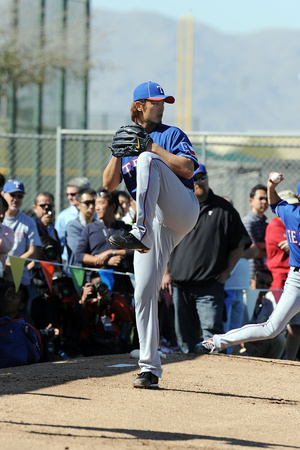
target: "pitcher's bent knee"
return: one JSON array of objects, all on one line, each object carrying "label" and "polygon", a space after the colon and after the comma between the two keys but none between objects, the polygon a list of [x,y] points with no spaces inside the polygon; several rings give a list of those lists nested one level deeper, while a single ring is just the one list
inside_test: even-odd
[{"label": "pitcher's bent knee", "polygon": [[[143,152],[138,156],[137,163],[138,167],[140,165],[149,165],[151,161],[154,157],[157,157],[151,152],[146,151],[144,152]],[[160,159],[159,157],[156,158]]]}]

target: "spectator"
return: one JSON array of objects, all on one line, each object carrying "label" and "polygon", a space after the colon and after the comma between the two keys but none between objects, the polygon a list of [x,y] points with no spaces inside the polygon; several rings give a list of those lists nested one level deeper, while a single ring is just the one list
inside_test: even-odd
[{"label": "spectator", "polygon": [[135,222],[136,212],[135,206],[135,202],[126,191],[118,191],[118,197],[120,206],[122,211],[122,215],[119,219],[123,221],[127,224],[131,225]]},{"label": "spectator", "polygon": [[34,328],[34,324],[31,317],[26,314],[26,304],[28,300],[28,290],[24,285],[20,284],[17,292],[14,283],[7,282],[4,295],[0,299],[3,306],[3,314],[0,319],[1,323],[0,356],[0,368],[16,366],[35,363],[40,360],[41,350],[41,346],[40,337],[38,331]]},{"label": "spectator", "polygon": [[81,356],[81,343],[80,332],[85,324],[84,319],[83,309],[79,302],[80,299],[76,291],[71,278],[63,271],[58,267],[52,278],[52,289],[43,295],[35,298],[32,303],[32,316],[37,328],[41,330],[52,328],[59,331],[53,336],[49,336],[49,343],[54,339],[54,359],[61,359],[61,353],[64,359]]},{"label": "spectator", "polygon": [[78,208],[76,207],[78,191],[85,188],[89,188],[90,184],[89,180],[85,177],[77,177],[71,179],[68,183],[66,188],[66,192],[68,199],[69,203],[69,207],[62,210],[58,215],[56,219],[55,225],[61,244],[63,251],[62,258],[65,262],[67,259],[67,250],[65,246],[65,238],[66,226],[68,222],[74,219],[78,216],[79,212]]},{"label": "spectator", "polygon": [[264,214],[268,207],[267,187],[261,184],[258,184],[251,189],[249,201],[251,208],[250,212],[242,220],[245,227],[252,240],[256,245],[259,251],[258,255],[254,258],[249,260],[250,264],[250,278],[252,278],[255,272],[266,267],[266,252],[265,235],[267,224],[267,218]]},{"label": "spectator", "polygon": [[25,285],[29,293],[29,298],[27,307],[30,308],[32,299],[36,293],[33,285],[32,285],[29,271],[27,267],[31,262],[26,258],[36,259],[37,255],[37,247],[41,246],[41,242],[35,221],[31,217],[20,211],[25,193],[24,184],[18,180],[10,180],[4,185],[2,194],[8,204],[8,206],[3,223],[14,231],[14,245],[7,255],[12,256],[17,256],[26,259],[22,277],[21,283]]},{"label": "spectator", "polygon": [[[57,232],[54,226],[54,198],[53,194],[47,191],[38,192],[35,198],[33,207],[35,214],[33,218],[37,226],[37,228],[41,241],[41,246],[37,251],[37,259],[43,261],[48,261],[62,263],[62,250]],[[41,267],[38,263],[35,262],[31,264],[31,279],[36,289],[37,293],[41,294],[48,291],[48,285]]]},{"label": "spectator", "polygon": [[[187,234],[170,255],[169,270],[173,288],[173,300],[175,312],[175,331],[183,353],[195,352],[196,345],[202,340],[202,336],[210,337],[218,330],[223,330],[223,322],[225,306],[224,301],[225,297],[224,284],[242,254],[243,250],[251,245],[251,241],[243,225],[239,214],[229,202],[214,194],[209,187],[207,171],[204,165],[200,164],[198,169],[194,173],[194,190],[200,205],[200,213],[195,227]],[[170,282],[164,277],[163,288]]]},{"label": "spectator", "polygon": [[80,239],[82,231],[87,224],[95,221],[95,198],[96,192],[90,188],[86,188],[78,191],[76,206],[79,212],[79,214],[77,218],[67,223],[66,230],[66,234],[65,239],[68,257],[68,265],[79,265],[76,259],[76,254],[78,243]]},{"label": "spectator", "polygon": [[[41,240],[42,246],[38,248],[37,253],[37,260],[60,264],[62,263],[61,256],[61,250],[60,241],[53,238],[47,235],[41,236]],[[41,264],[35,264],[31,272],[31,279],[39,295],[47,294],[49,291],[49,287],[42,269]]]},{"label": "spectator", "polygon": [[129,342],[130,338],[129,333],[123,335],[123,323],[131,323],[134,319],[134,312],[132,307],[128,306],[123,296],[117,293],[110,294],[108,287],[101,280],[98,271],[92,271],[91,276],[91,282],[85,284],[80,302],[84,307],[87,320],[87,324],[82,331],[81,335],[83,339],[83,355],[86,356],[121,353],[129,350]]},{"label": "spectator", "polygon": [[[14,244],[14,231],[10,228],[2,224],[5,216],[5,214],[8,209],[8,204],[4,197],[0,195],[0,299],[2,299],[4,295],[5,286],[4,285],[4,273],[6,265],[6,258],[8,253],[12,248]],[[0,309],[0,315],[1,313],[1,307]]]},{"label": "spectator", "polygon": [[[266,322],[272,313],[274,308],[272,301],[268,299],[265,295],[270,288],[272,281],[272,273],[267,269],[262,269],[254,274],[253,278],[251,280],[251,289],[261,289],[258,295],[253,315],[249,323],[252,324],[256,324]],[[284,353],[286,342],[285,331],[273,338],[260,341],[251,342],[247,342],[241,345],[240,355],[247,356],[259,357],[277,359],[281,359]]]},{"label": "spectator", "polygon": [[40,192],[36,195],[35,200],[33,207],[35,214],[33,218],[35,220],[40,237],[47,236],[60,242],[57,232],[54,225],[54,217],[55,211],[54,198],[53,194],[47,191],[43,191],[45,192]]},{"label": "spectator", "polygon": [[12,320],[20,318],[24,318],[24,320],[32,325],[34,325],[33,321],[30,315],[26,311],[26,304],[28,300],[28,291],[24,285],[20,284],[18,291],[16,292],[14,285],[8,284],[5,291],[4,300],[4,315],[9,316]]},{"label": "spectator", "polygon": [[0,193],[2,192],[4,185],[6,181],[5,177],[1,172],[0,175]]},{"label": "spectator", "polygon": [[[104,189],[99,189],[96,196],[95,209],[98,220],[88,224],[83,230],[78,245],[76,255],[77,261],[85,266],[93,268],[108,268],[124,272],[133,272],[132,262],[133,256],[133,252],[117,248],[109,242],[108,238],[112,235],[121,234],[126,230],[130,230],[131,226],[127,225],[123,222],[115,219],[115,214],[119,205],[118,198],[116,191],[110,192]],[[113,288],[114,292],[118,292],[125,296],[126,300],[131,304],[131,298],[132,286],[129,277],[115,274],[114,276],[115,282]]]},{"label": "spectator", "polygon": [[[272,273],[273,279],[270,290],[283,289],[290,269],[289,260],[289,248],[286,236],[286,228],[280,217],[275,217],[270,222],[266,230],[266,237],[265,235],[267,258],[267,266]],[[290,321],[287,326],[286,353],[286,359],[291,360],[296,360],[298,350],[300,343],[300,313],[297,313]],[[279,197],[283,200],[285,200],[290,204],[295,204],[298,208],[299,204],[298,196],[289,190],[278,192]],[[276,300],[278,302],[282,292],[281,291],[273,293]]]}]

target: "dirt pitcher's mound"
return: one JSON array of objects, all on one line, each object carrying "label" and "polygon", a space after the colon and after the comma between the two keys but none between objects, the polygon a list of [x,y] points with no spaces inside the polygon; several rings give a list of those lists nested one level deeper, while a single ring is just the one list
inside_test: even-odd
[{"label": "dirt pitcher's mound", "polygon": [[158,390],[133,389],[131,383],[138,372],[137,361],[126,355],[116,355],[81,359],[55,363],[47,363],[0,370],[1,389],[0,450],[71,449],[135,449],[139,448],[160,449],[226,449],[230,448],[244,449],[249,447],[263,449],[300,449],[300,363],[214,354],[194,358],[182,355],[168,355],[163,361],[164,373]]}]

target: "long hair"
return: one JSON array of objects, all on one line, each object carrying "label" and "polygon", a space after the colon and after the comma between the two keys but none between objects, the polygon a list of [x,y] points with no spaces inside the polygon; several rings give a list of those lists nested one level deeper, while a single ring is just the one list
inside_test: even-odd
[{"label": "long hair", "polygon": [[[131,120],[136,123],[138,119],[142,114],[142,112],[137,110],[136,103],[138,102],[133,102],[131,106]],[[143,110],[146,102],[146,101],[147,100],[141,99],[143,100],[137,100],[142,104],[142,108]]]}]

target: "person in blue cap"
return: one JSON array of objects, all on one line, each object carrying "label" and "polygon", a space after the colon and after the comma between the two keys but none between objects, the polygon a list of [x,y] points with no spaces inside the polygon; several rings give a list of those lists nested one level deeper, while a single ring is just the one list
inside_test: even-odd
[{"label": "person in blue cap", "polygon": [[[193,177],[195,193],[200,206],[200,210],[196,225],[181,241],[171,254],[169,265],[169,276],[172,282],[175,323],[175,330],[181,349],[183,353],[197,353],[197,345],[204,339],[210,338],[213,334],[222,332],[225,309],[225,293],[224,284],[241,256],[245,248],[249,248],[252,242],[237,211],[226,199],[215,194],[209,187],[207,171],[204,165],[200,164]],[[164,278],[165,287],[171,286],[166,274]]]},{"label": "person in blue cap", "polygon": [[41,242],[35,221],[20,210],[21,208],[24,196],[26,194],[24,185],[20,180],[13,179],[5,183],[2,194],[8,204],[8,208],[5,214],[3,224],[14,231],[14,245],[7,255],[20,257],[25,259],[25,264],[22,276],[21,283],[24,284],[29,294],[29,299],[27,303],[27,310],[30,314],[31,301],[35,293],[30,273],[27,266],[31,263],[28,259],[36,259],[37,255],[37,248],[41,246]]},{"label": "person in blue cap", "polygon": [[157,83],[149,81],[141,84],[134,90],[131,112],[132,121],[142,126],[154,142],[149,142],[146,151],[137,156],[119,158],[112,156],[103,174],[103,186],[110,191],[114,190],[123,179],[130,194],[136,202],[136,221],[132,227],[132,231],[123,236],[124,248],[135,250],[134,257],[135,291],[134,297],[137,329],[139,338],[140,352],[139,364],[141,372],[133,382],[134,388],[149,388],[158,386],[158,379],[162,374],[161,360],[158,352],[159,344],[158,299],[163,275],[172,250],[195,225],[199,211],[199,204],[194,193],[193,173],[198,167],[198,162],[191,144],[186,134],[178,128],[162,123],[165,104],[175,102],[174,97],[165,94],[163,88]]}]

